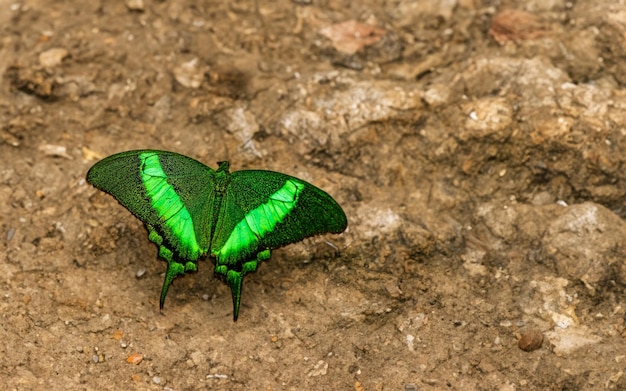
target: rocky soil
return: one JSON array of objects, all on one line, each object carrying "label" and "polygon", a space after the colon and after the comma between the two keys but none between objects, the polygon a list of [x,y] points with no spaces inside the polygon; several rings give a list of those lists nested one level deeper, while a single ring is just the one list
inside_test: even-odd
[{"label": "rocky soil", "polygon": [[[0,382],[6,390],[401,390],[626,390],[626,208],[626,5],[613,1],[509,1],[443,0],[436,1],[244,0],[0,1],[0,264]],[[201,261],[197,273],[175,280],[162,313],[157,303],[165,268],[141,223],[111,197],[86,184],[85,173],[96,161],[116,152],[141,148],[166,149],[189,155],[215,168],[218,161],[229,160],[232,170],[252,168],[276,170],[300,177],[328,191],[345,209],[350,224],[346,233],[312,238],[274,251],[271,259],[246,278],[239,321],[233,322],[229,287],[214,276],[212,259]]]}]

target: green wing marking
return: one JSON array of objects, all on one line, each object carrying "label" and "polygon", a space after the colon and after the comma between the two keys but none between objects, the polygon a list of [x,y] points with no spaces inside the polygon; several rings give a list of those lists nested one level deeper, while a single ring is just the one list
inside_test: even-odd
[{"label": "green wing marking", "polygon": [[240,220],[233,229],[222,247],[215,255],[219,259],[237,258],[241,253],[247,254],[256,250],[262,238],[267,234],[273,231],[278,223],[282,222],[287,215],[294,209],[298,196],[305,186],[302,182],[291,179],[287,179],[284,185],[277,191],[270,195],[268,201],[260,205],[246,213],[243,219]]},{"label": "green wing marking", "polygon": [[180,257],[187,259],[196,259],[200,256],[202,252],[197,240],[193,222],[190,214],[186,207],[176,192],[173,186],[168,183],[168,177],[163,170],[159,158],[158,154],[149,152],[139,154],[139,158],[141,162],[140,169],[141,177],[152,206],[157,213],[162,222],[174,236],[178,238],[180,250]]},{"label": "green wing marking", "polygon": [[270,250],[321,233],[341,233],[347,226],[347,219],[342,209],[331,196],[311,184],[291,176],[271,171],[250,170],[229,173],[229,162],[220,162],[217,172],[190,157],[170,152],[151,150],[127,151],[110,156],[95,164],[87,173],[87,180],[97,188],[110,194],[145,224],[151,241],[159,247],[159,254],[168,264],[160,298],[162,309],[169,286],[176,277],[197,269],[196,260],[205,255],[215,256],[215,273],[223,276],[231,289],[234,309],[234,321],[238,317],[243,279],[246,274],[255,271],[259,263],[270,259]]}]

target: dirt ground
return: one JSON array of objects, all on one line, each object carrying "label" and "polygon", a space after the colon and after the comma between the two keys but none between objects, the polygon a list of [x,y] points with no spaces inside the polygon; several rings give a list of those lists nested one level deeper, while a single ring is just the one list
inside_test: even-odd
[{"label": "dirt ground", "polygon": [[[618,1],[341,0],[210,1],[168,0],[86,1],[0,0],[0,299],[0,388],[10,390],[426,390],[626,390],[626,153],[626,5]],[[229,286],[214,276],[211,258],[200,262],[198,272],[175,280],[162,313],[157,305],[165,267],[142,224],[112,198],[85,183],[86,171],[98,160],[116,152],[139,148],[166,149],[189,155],[215,168],[218,161],[230,160],[231,170],[254,168],[275,170],[303,178],[326,190],[344,207],[350,226],[344,234],[315,237],[274,251],[271,259],[245,278],[240,319],[233,323]]]}]

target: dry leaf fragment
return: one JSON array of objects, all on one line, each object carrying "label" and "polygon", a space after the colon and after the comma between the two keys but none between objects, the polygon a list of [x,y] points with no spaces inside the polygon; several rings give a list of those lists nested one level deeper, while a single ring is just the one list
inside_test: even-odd
[{"label": "dry leaf fragment", "polygon": [[499,13],[493,17],[491,26],[489,33],[498,43],[503,44],[508,41],[536,39],[547,34],[548,30],[545,25],[541,23],[536,15],[525,11],[512,9],[507,9]]},{"label": "dry leaf fragment", "polygon": [[358,22],[355,20],[350,20],[344,22],[331,25],[320,30],[320,34],[328,38],[332,41],[333,47],[338,51],[350,55],[354,54],[362,49],[366,46],[372,45],[380,41],[382,37],[387,33],[385,29],[375,26]]},{"label": "dry leaf fragment", "polygon": [[101,159],[101,155],[97,152],[88,148],[83,146],[81,149],[83,154],[83,158],[89,161]]},{"label": "dry leaf fragment", "polygon": [[137,365],[141,363],[143,359],[143,355],[139,353],[133,353],[129,355],[126,360],[129,364]]},{"label": "dry leaf fragment", "polygon": [[69,54],[68,50],[61,48],[53,48],[39,54],[39,62],[43,67],[50,68],[54,67],[60,64]]},{"label": "dry leaf fragment", "polygon": [[65,146],[59,145],[47,144],[43,144],[38,147],[40,152],[44,153],[45,156],[57,157],[61,157],[65,158],[69,160],[73,160],[73,157],[67,153],[67,150]]}]

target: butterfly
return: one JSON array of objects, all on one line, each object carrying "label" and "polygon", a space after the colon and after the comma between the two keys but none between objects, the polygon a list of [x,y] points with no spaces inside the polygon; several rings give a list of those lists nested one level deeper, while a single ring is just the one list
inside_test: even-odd
[{"label": "butterfly", "polygon": [[347,218],[339,204],[326,192],[303,180],[278,172],[259,170],[246,170],[230,172],[228,161],[219,162],[217,171],[192,158],[172,152],[155,150],[134,150],[111,155],[93,165],[88,172],[87,181],[98,189],[111,195],[146,225],[149,240],[159,247],[159,256],[167,261],[167,269],[160,297],[161,310],[171,283],[178,276],[197,270],[197,260],[209,256],[215,259],[215,273],[223,277],[231,289],[233,304],[233,320],[237,320],[240,306],[243,278],[247,274],[255,271],[258,264],[270,258],[270,250],[319,234],[343,232],[347,227]]}]

